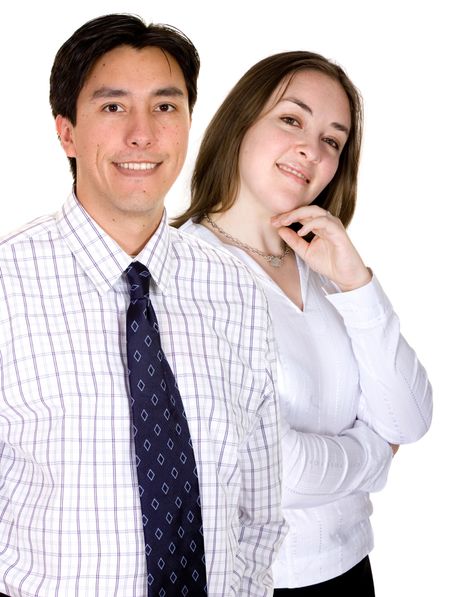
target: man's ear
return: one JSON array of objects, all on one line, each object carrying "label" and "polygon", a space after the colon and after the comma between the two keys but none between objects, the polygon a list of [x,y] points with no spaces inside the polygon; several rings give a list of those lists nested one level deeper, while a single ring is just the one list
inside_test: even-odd
[{"label": "man's ear", "polygon": [[76,151],[73,132],[74,126],[67,118],[57,114],[55,121],[58,138],[67,156],[76,158]]}]

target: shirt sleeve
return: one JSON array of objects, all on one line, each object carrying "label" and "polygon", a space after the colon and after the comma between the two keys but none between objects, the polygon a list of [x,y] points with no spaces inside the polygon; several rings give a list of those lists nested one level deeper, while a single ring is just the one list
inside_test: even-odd
[{"label": "shirt sleeve", "polygon": [[275,556],[287,531],[281,508],[281,471],[282,461],[280,443],[280,424],[278,404],[274,389],[275,361],[273,350],[270,350],[263,398],[254,428],[247,440],[241,447],[239,457],[241,473],[240,512],[240,526],[239,547],[236,559],[233,583],[234,593],[240,597],[259,597],[272,595],[273,585],[271,566]]},{"label": "shirt sleeve", "polygon": [[432,390],[425,371],[415,353],[402,336],[398,318],[375,276],[370,283],[353,291],[328,294],[327,298],[334,306],[342,317],[351,341],[354,354],[359,367],[361,396],[358,418],[364,421],[380,435],[391,443],[401,444],[416,441],[429,429],[432,415]]},{"label": "shirt sleeve", "polygon": [[291,428],[285,420],[282,425],[283,471],[284,478],[283,489],[283,508],[305,508],[330,503],[356,491],[373,492],[381,490],[385,485],[392,460],[393,452],[388,443],[361,421],[356,421],[353,427],[336,436],[300,432]]}]

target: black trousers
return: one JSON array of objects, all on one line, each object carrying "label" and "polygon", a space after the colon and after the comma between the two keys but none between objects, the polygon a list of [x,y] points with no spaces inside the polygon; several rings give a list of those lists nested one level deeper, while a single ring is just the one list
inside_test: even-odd
[{"label": "black trousers", "polygon": [[334,597],[342,595],[344,597],[375,597],[375,593],[372,574],[369,558],[367,555],[362,561],[348,571],[339,576],[321,583],[304,587],[291,589],[275,589],[274,593],[274,597],[317,597]]}]

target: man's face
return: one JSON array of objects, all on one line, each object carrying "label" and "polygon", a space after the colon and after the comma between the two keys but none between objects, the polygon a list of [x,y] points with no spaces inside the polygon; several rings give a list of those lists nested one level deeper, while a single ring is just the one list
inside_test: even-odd
[{"label": "man's face", "polygon": [[92,217],[106,230],[125,219],[158,224],[163,210],[164,197],[180,172],[186,156],[190,119],[187,89],[182,71],[173,57],[156,47],[148,47],[138,50],[128,46],[120,46],[102,56],[94,66],[78,97],[76,126],[59,115],[55,122],[67,156],[76,158],[77,168],[76,192],[78,199]]}]

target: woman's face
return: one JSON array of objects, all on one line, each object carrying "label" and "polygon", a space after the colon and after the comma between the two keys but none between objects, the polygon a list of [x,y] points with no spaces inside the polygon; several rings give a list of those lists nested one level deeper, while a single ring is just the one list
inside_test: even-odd
[{"label": "woman's face", "polygon": [[340,156],[349,134],[351,123],[350,107],[346,93],[338,82],[323,73],[311,69],[295,73],[282,93],[285,81],[281,83],[272,95],[258,119],[247,132],[242,141],[239,159],[240,188],[237,200],[251,202],[259,210],[273,215],[286,212],[298,207],[310,204],[331,181],[337,170]]}]

